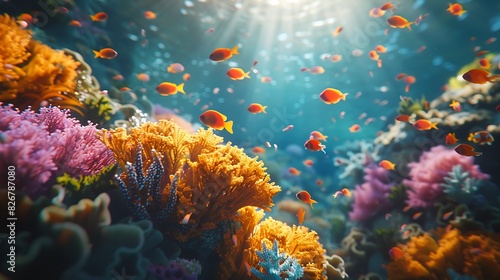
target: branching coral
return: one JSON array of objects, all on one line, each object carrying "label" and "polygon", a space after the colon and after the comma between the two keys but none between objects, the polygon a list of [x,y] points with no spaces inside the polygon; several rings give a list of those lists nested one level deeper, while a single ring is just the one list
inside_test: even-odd
[{"label": "branching coral", "polygon": [[363,168],[372,162],[378,161],[379,157],[378,153],[381,145],[374,144],[363,140],[345,144],[341,146],[337,147],[336,152],[342,155],[334,158],[334,166],[345,166],[344,170],[339,176],[340,180],[347,177],[353,177],[355,181],[358,176],[362,172]]},{"label": "branching coral", "polygon": [[490,279],[492,275],[498,275],[500,272],[500,243],[498,234],[494,234],[483,232],[478,232],[462,233],[457,228],[449,231],[439,230],[436,233],[439,239],[437,241],[428,234],[412,237],[409,243],[403,246],[404,256],[400,258],[394,259],[387,265],[389,279],[448,279],[448,271],[450,268],[461,274],[466,274],[475,277],[479,280]]},{"label": "branching coral", "polygon": [[471,178],[480,179],[488,179],[489,175],[485,174],[480,171],[478,166],[473,163],[474,159],[471,157],[465,157],[458,154],[454,151],[442,146],[434,146],[430,151],[422,153],[419,162],[414,162],[407,164],[411,168],[410,173],[411,179],[404,179],[402,183],[408,187],[407,193],[409,199],[406,201],[408,205],[414,208],[427,208],[432,206],[436,201],[442,197],[443,193],[442,183],[446,183],[444,179],[449,172],[452,171],[453,166],[461,165],[462,170],[468,172]]},{"label": "branching coral", "polygon": [[69,117],[67,111],[63,111],[55,107],[42,108],[38,114],[30,110],[20,112],[15,110],[10,106],[1,106],[0,111],[0,130],[5,140],[0,145],[0,167],[6,169],[9,164],[16,168],[16,185],[18,189],[33,197],[46,193],[55,182],[55,178],[65,173],[73,177],[86,176],[98,174],[105,167],[111,165],[114,161],[112,154],[96,137],[96,129],[95,125],[82,126],[74,119]]},{"label": "branching coral", "polygon": [[[262,251],[254,251],[260,259],[259,264],[260,269],[253,267],[251,268],[251,272],[260,279],[265,280],[298,279],[303,276],[303,269],[295,258],[292,257],[283,252],[280,253],[278,249],[278,244],[275,239],[272,249],[268,249],[265,244],[265,242],[262,242]],[[264,272],[260,271],[264,269]]]},{"label": "branching coral", "polygon": [[[239,209],[245,206],[253,206],[268,210],[272,205],[272,197],[281,189],[270,182],[270,177],[266,173],[262,163],[245,155],[243,150],[230,145],[218,145],[223,141],[210,130],[200,129],[196,134],[192,135],[181,129],[172,121],[161,121],[157,123],[147,123],[139,127],[133,128],[128,132],[123,128],[109,131],[103,130],[100,135],[101,139],[114,153],[116,159],[124,172],[119,176],[127,190],[122,189],[127,199],[131,199],[132,203],[141,202],[144,208],[140,215],[136,211],[137,217],[157,217],[162,220],[161,225],[168,225],[172,227],[164,227],[165,233],[182,242],[200,235],[205,231],[216,228],[219,224],[234,220]],[[161,177],[158,184],[135,184],[134,174],[147,174],[147,170],[154,164],[159,166],[154,168],[157,175]],[[137,187],[142,189],[135,198],[126,194],[136,192]],[[173,230],[186,218],[181,231]],[[136,163],[140,157],[142,164]],[[159,163],[164,169],[161,173]],[[152,201],[151,205],[146,203]]]},{"label": "branching coral", "polygon": [[445,182],[440,184],[447,196],[458,203],[465,203],[470,202],[473,194],[477,191],[477,187],[479,182],[480,181],[469,176],[469,172],[464,172],[461,165],[454,165],[452,169],[444,179]]}]

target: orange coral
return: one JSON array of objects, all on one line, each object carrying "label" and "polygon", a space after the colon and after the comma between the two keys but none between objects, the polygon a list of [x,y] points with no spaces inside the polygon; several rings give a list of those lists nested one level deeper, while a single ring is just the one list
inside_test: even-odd
[{"label": "orange coral", "polygon": [[[192,135],[183,130],[174,122],[162,120],[156,123],[146,123],[139,127],[131,128],[129,132],[122,128],[110,131],[102,130],[100,136],[105,145],[112,150],[119,165],[126,171],[126,162],[134,162],[140,146],[142,146],[142,155],[144,159],[143,170],[145,173],[154,161],[151,151],[159,155],[164,169],[160,182],[160,189],[163,206],[174,201],[173,212],[163,223],[173,225],[178,225],[186,215],[190,215],[188,224],[189,228],[184,231],[170,230],[166,227],[166,234],[182,241],[198,236],[206,230],[213,229],[220,223],[234,220],[238,215],[237,211],[246,206],[252,206],[267,210],[273,205],[272,198],[281,189],[269,181],[270,177],[266,172],[262,162],[248,157],[242,150],[229,144],[221,145],[222,138],[213,134],[212,130],[200,129],[196,134]],[[124,172],[119,177],[129,186],[128,173]],[[178,188],[175,192],[176,197],[171,197],[171,189],[174,184]],[[156,195],[143,192],[144,201],[150,200],[149,195]],[[147,208],[151,214],[155,210]]]},{"label": "orange coral", "polygon": [[23,110],[29,106],[36,110],[41,106],[45,106],[50,104],[73,110],[82,115],[82,105],[75,90],[76,86],[77,70],[80,63],[64,52],[55,50],[31,38],[31,32],[20,28],[14,20],[7,15],[0,15],[0,57],[0,101],[8,101]]},{"label": "orange coral", "polygon": [[387,265],[389,279],[448,279],[449,277],[447,270],[450,268],[461,274],[466,274],[474,277],[479,280],[488,279],[492,275],[500,275],[500,235],[485,232],[463,233],[456,229],[445,232],[441,229],[435,232],[439,237],[438,242],[428,234],[412,237],[408,244],[401,247],[405,253],[404,257],[393,260]]}]

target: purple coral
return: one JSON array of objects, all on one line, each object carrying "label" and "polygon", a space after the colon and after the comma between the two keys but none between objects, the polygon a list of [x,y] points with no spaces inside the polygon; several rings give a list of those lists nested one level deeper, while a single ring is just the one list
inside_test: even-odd
[{"label": "purple coral", "polygon": [[388,171],[381,167],[372,164],[364,169],[365,174],[364,178],[365,182],[363,184],[356,186],[356,187],[353,193],[354,201],[352,210],[349,214],[350,220],[361,222],[365,221],[372,217],[380,211],[384,211],[390,208],[391,204],[388,197],[390,193],[391,189],[394,185],[391,181]]},{"label": "purple coral", "polygon": [[[104,167],[114,163],[113,153],[95,137],[96,129],[93,125],[81,126],[76,119],[70,118],[67,112],[55,107],[42,108],[38,114],[28,109],[20,112],[9,105],[0,107],[0,134],[1,138],[0,147],[0,170],[7,170],[8,166],[14,166],[16,174],[15,179],[17,189],[24,192],[32,197],[36,197],[47,192],[53,183],[52,179],[65,173],[73,177],[92,175],[96,174]],[[0,181],[7,182],[7,172],[0,172]]]},{"label": "purple coral", "polygon": [[459,155],[455,151],[442,146],[435,146],[429,151],[423,153],[420,157],[419,162],[413,162],[408,164],[410,171],[410,179],[403,180],[403,184],[408,187],[407,193],[408,197],[407,204],[413,208],[427,208],[433,206],[436,201],[442,197],[444,193],[441,184],[445,182],[444,178],[451,172],[453,167],[460,164],[463,172],[469,172],[469,177],[482,180],[490,179],[490,176],[481,172],[478,166],[473,164],[474,160],[473,157],[467,157]]}]

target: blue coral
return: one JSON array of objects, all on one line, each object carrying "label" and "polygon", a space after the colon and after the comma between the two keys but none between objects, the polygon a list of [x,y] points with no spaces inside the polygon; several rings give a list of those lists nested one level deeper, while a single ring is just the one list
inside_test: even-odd
[{"label": "blue coral", "polygon": [[463,172],[461,164],[456,164],[444,179],[445,182],[439,185],[444,189],[443,191],[452,199],[460,203],[467,203],[473,198],[473,194],[477,191],[478,180],[470,176],[469,172]]},{"label": "blue coral", "polygon": [[263,247],[262,251],[256,251],[257,256],[260,258],[259,265],[267,272],[264,273],[253,267],[251,270],[254,275],[260,279],[267,280],[298,279],[303,276],[304,271],[297,260],[283,252],[280,255],[278,248],[278,244],[275,239],[272,249],[267,249],[264,241],[262,244]]}]

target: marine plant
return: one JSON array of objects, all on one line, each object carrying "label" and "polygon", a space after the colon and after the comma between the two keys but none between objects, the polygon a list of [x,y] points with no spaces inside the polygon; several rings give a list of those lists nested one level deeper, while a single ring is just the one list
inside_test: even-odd
[{"label": "marine plant", "polygon": [[419,111],[424,109],[424,105],[427,100],[424,96],[419,100],[414,100],[410,97],[407,97],[401,100],[398,108],[397,111],[399,114],[403,114],[411,116],[413,114],[418,112]]}]

